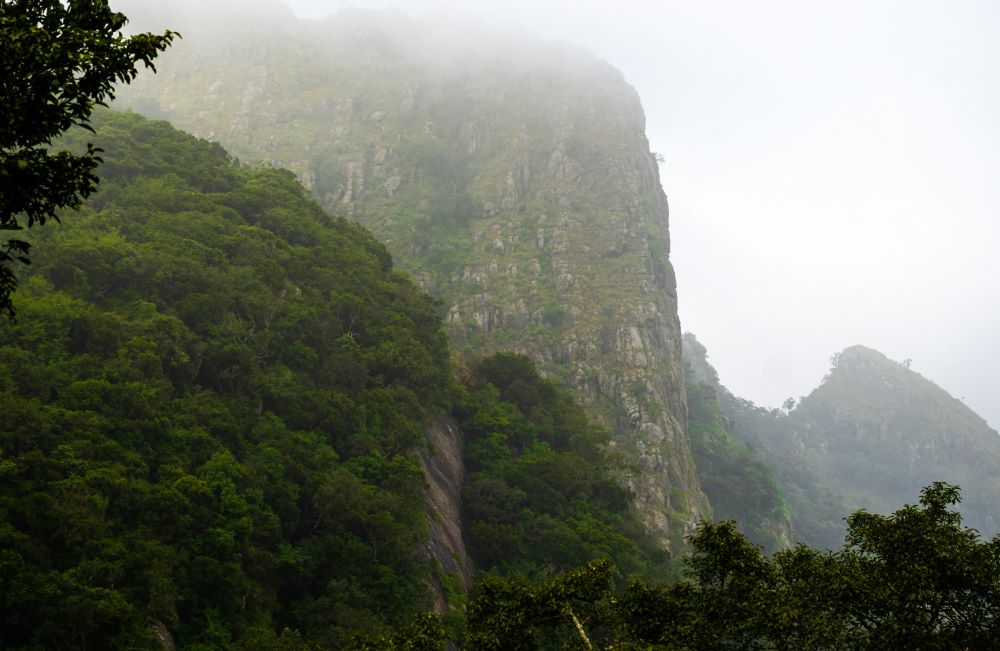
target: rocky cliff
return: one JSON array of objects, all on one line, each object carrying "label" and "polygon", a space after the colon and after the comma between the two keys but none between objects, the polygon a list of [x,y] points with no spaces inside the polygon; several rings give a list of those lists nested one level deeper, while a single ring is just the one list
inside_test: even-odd
[{"label": "rocky cliff", "polygon": [[472,587],[472,567],[466,548],[462,526],[462,486],[465,480],[463,456],[462,434],[454,420],[439,417],[427,429],[428,449],[421,455],[420,463],[426,483],[426,509],[429,531],[425,552],[440,568],[440,572],[434,574],[430,586],[436,613],[447,613]]},{"label": "rocky cliff", "polygon": [[637,95],[618,71],[586,53],[567,47],[413,20],[397,14],[344,13],[321,22],[274,21],[266,25],[244,25],[238,33],[186,31],[184,40],[158,61],[160,74],[144,76],[120,94],[122,103],[223,144],[244,160],[261,160],[292,169],[325,207],[365,224],[391,251],[396,261],[442,302],[452,342],[472,356],[505,349],[527,354],[549,375],[575,388],[594,416],[615,427],[614,451],[646,525],[669,545],[711,509],[698,481],[686,430],[687,415],[675,283],[669,259],[668,210],[657,167],[644,134],[644,117]]}]

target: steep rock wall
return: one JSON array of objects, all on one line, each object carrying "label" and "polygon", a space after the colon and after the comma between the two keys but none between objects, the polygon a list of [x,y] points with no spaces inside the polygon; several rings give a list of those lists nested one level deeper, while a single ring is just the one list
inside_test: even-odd
[{"label": "steep rock wall", "polygon": [[669,258],[668,210],[654,158],[644,134],[644,116],[637,95],[617,70],[585,53],[566,47],[439,27],[395,15],[352,13],[314,24],[286,23],[232,35],[185,33],[185,40],[161,58],[159,75],[143,77],[121,93],[124,103],[209,139],[219,140],[243,159],[265,161],[291,168],[330,211],[351,216],[369,228],[428,291],[441,299],[452,341],[474,356],[504,349],[528,354],[546,373],[575,387],[594,415],[616,429],[615,450],[644,522],[669,546],[710,510],[697,478],[686,432],[686,411],[675,281]]},{"label": "steep rock wall", "polygon": [[448,576],[457,577],[462,594],[467,594],[472,584],[472,567],[466,550],[462,525],[462,486],[465,480],[465,469],[463,461],[462,434],[455,421],[440,417],[427,428],[428,449],[421,455],[420,462],[427,483],[426,506],[429,528],[426,554],[438,563],[444,575],[433,582],[431,586],[435,611],[441,613],[447,612],[451,606],[445,581]]}]

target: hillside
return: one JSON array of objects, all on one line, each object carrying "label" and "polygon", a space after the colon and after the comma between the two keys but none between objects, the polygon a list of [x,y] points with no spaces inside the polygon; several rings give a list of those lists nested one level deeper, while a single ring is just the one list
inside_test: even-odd
[{"label": "hillside", "polygon": [[752,449],[755,459],[770,469],[790,512],[793,539],[817,547],[838,548],[843,540],[845,516],[860,508],[874,513],[889,512],[911,502],[916,491],[936,480],[961,486],[963,501],[959,508],[968,524],[988,538],[997,533],[1000,514],[995,498],[1000,492],[1000,436],[969,408],[923,376],[869,348],[854,346],[834,356],[834,366],[821,384],[790,411],[764,409],[735,396],[720,384],[714,369],[707,362],[705,350],[690,333],[685,336],[685,356],[694,376],[713,389],[730,430]]},{"label": "hillside", "polygon": [[325,214],[286,170],[238,165],[222,148],[134,114],[99,112],[93,121],[96,133],[74,132],[60,145],[72,147],[91,140],[105,149],[101,188],[80,213],[67,214],[62,224],[31,231],[37,257],[16,299],[18,322],[0,322],[0,608],[3,646],[125,648],[170,639],[184,649],[342,647],[357,631],[376,634],[432,607],[459,621],[472,568],[539,578],[605,555],[618,559],[621,575],[665,576],[671,568],[627,507],[629,495],[611,476],[604,453],[610,432],[593,425],[569,394],[541,378],[524,357],[487,358],[455,379],[436,303],[393,266],[388,252],[357,224]]},{"label": "hillside", "polygon": [[63,226],[32,231],[37,257],[17,299],[18,321],[0,326],[0,398],[5,423],[0,432],[4,644],[60,645],[82,637],[103,648],[143,645],[153,629],[169,631],[184,648],[221,648],[234,639],[263,641],[288,625],[332,644],[350,629],[373,626],[430,607],[425,583],[435,569],[413,553],[427,535],[422,496],[423,479],[416,457],[427,417],[445,410],[449,371],[446,341],[432,301],[392,266],[388,253],[355,223],[329,217],[307,197],[290,172],[236,167],[223,149],[135,116],[101,113],[94,122],[98,134],[74,133],[66,145],[92,140],[106,149],[101,190],[80,214],[65,217]]},{"label": "hillside", "polygon": [[711,514],[690,452],[675,282],[670,262],[667,208],[655,160],[644,134],[644,116],[635,92],[615,69],[580,50],[518,36],[501,36],[458,23],[419,21],[394,13],[343,12],[325,21],[240,18],[239,29],[186,30],[184,40],[158,60],[159,75],[145,75],[121,92],[121,104],[172,122],[196,135],[221,142],[243,160],[265,160],[291,169],[324,207],[366,225],[426,290],[440,300],[448,334],[458,349],[479,356],[498,351],[520,352],[534,360],[545,375],[573,387],[592,415],[615,430],[613,448],[643,521],[668,544],[678,544],[696,519]]},{"label": "hillside", "polygon": [[934,480],[961,485],[963,498],[960,509],[967,523],[988,538],[1000,531],[1000,509],[996,503],[1000,490],[1000,435],[968,407],[923,376],[869,348],[854,346],[835,356],[835,364],[826,380],[797,406],[789,416],[793,426],[792,435],[810,462],[810,468],[820,482],[839,493],[848,509],[864,508],[873,512],[887,512],[902,505],[916,490]]}]

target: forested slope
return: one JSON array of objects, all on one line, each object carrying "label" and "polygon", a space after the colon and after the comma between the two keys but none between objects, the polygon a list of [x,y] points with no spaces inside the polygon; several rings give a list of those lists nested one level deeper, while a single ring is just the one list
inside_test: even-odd
[{"label": "forested slope", "polygon": [[423,479],[412,451],[422,443],[426,416],[443,408],[449,379],[446,342],[432,301],[392,267],[388,253],[357,225],[328,216],[307,198],[291,174],[280,170],[237,168],[222,149],[133,115],[100,114],[96,140],[106,149],[102,191],[82,213],[35,234],[36,262],[17,299],[18,321],[0,327],[0,400],[4,420],[0,436],[0,531],[3,646],[80,644],[125,647],[148,637],[151,622],[167,627],[185,648],[215,648],[292,626],[334,643],[345,628],[376,627],[427,607],[425,581],[432,569],[414,554],[426,533],[421,492]]},{"label": "forested slope", "polygon": [[481,569],[508,576],[537,579],[575,568],[597,558],[612,558],[617,563],[619,580],[629,576],[663,578],[671,574],[669,557],[655,539],[646,533],[640,519],[629,510],[630,493],[613,478],[618,461],[607,456],[611,432],[590,423],[583,408],[574,402],[572,394],[540,376],[528,357],[499,353],[477,363],[454,410],[466,437],[466,465],[470,474],[463,493],[471,553]]},{"label": "forested slope", "polygon": [[484,360],[454,376],[436,304],[392,265],[388,252],[358,225],[324,213],[286,170],[239,166],[222,148],[132,114],[98,113],[94,133],[73,132],[63,144],[74,147],[90,139],[105,149],[101,188],[81,212],[66,214],[62,224],[31,231],[36,259],[16,298],[18,321],[0,323],[0,643],[5,648],[125,648],[170,638],[183,649],[337,647],[359,632],[378,633],[432,607],[430,584],[445,585],[449,607],[460,608],[465,598],[458,576],[446,574],[427,551],[426,485],[418,454],[434,454],[425,437],[428,425],[451,412],[468,431],[466,509],[454,526],[470,530],[470,547],[478,569],[539,578],[606,554],[617,558],[624,575],[663,576],[669,568],[628,508],[629,493],[612,480],[605,453],[610,433],[592,425],[567,393],[539,377],[529,360],[515,355]]}]

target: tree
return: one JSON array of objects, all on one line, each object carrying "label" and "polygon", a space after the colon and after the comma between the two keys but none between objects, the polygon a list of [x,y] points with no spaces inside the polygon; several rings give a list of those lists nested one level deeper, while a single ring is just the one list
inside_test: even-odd
[{"label": "tree", "polygon": [[[0,231],[17,231],[58,218],[58,209],[77,208],[97,187],[96,167],[101,162],[100,149],[88,143],[84,154],[50,150],[53,140],[75,125],[87,128],[93,108],[114,98],[114,83],[130,83],[136,76],[139,62],[153,69],[153,59],[169,46],[176,34],[168,30],[161,35],[147,33],[126,37],[121,33],[128,20],[124,14],[112,11],[105,0],[0,0],[0,113],[5,121],[0,134]],[[30,264],[30,244],[21,238],[0,239],[0,311],[14,317],[11,295],[18,283],[16,263]]]},{"label": "tree", "polygon": [[871,648],[952,649],[996,648],[1000,641],[1000,536],[988,542],[980,541],[978,531],[961,526],[961,514],[950,508],[961,501],[958,487],[937,481],[922,491],[919,505],[909,505],[887,517],[860,511],[848,518],[847,550],[849,562],[858,567],[865,610],[857,620],[857,628],[863,631]]},{"label": "tree", "polygon": [[606,626],[613,592],[613,569],[610,560],[604,559],[590,562],[586,566],[555,576],[535,585],[518,578],[510,579],[488,574],[477,585],[477,595],[468,608],[468,625],[465,643],[466,648],[488,651],[496,650],[525,651],[541,648],[574,648],[593,649],[596,641],[594,633]]},{"label": "tree", "polygon": [[[471,648],[530,648],[539,639],[557,639],[568,647],[585,648],[595,639],[603,649],[758,649],[762,650],[895,649],[991,649],[1000,647],[1000,537],[983,542],[976,531],[961,526],[961,515],[951,508],[959,502],[959,488],[938,481],[922,491],[919,505],[909,505],[886,517],[860,511],[850,516],[844,549],[824,553],[801,545],[766,557],[737,531],[733,522],[701,523],[691,539],[692,553],[685,560],[689,578],[678,583],[652,585],[639,580],[616,592],[609,585],[610,567],[594,564],[534,586],[518,579],[485,578],[469,607],[468,640]],[[539,598],[572,577],[584,590],[548,601]],[[578,641],[560,612],[584,612]]]}]

